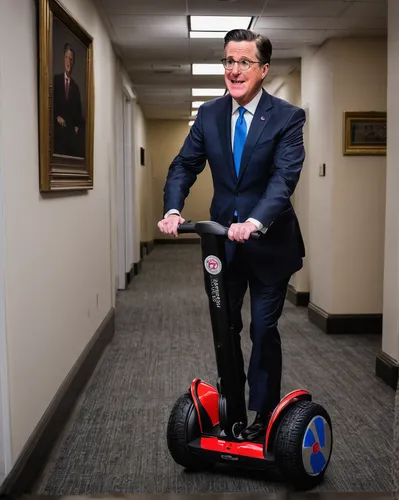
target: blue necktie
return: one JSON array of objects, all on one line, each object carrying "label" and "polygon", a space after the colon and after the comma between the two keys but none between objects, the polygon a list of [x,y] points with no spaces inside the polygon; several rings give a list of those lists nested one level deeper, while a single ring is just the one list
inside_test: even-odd
[{"label": "blue necktie", "polygon": [[[239,115],[236,122],[234,139],[233,148],[233,153],[235,166],[237,177],[239,176],[240,167],[241,159],[246,139],[247,131],[247,127],[246,122],[244,116],[246,109],[242,107],[238,107]],[[235,209],[234,215],[239,219],[237,211]]]},{"label": "blue necktie", "polygon": [[242,107],[239,107],[239,116],[236,123],[235,130],[233,149],[234,160],[237,177],[239,176],[240,167],[241,159],[246,139],[247,131],[247,127],[246,122],[244,116],[246,109]]}]

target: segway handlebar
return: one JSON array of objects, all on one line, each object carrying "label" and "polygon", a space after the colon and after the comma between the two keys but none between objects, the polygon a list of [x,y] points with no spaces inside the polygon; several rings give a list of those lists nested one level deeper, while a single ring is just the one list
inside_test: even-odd
[{"label": "segway handlebar", "polygon": [[[178,233],[181,234],[195,233],[199,235],[207,234],[211,234],[219,236],[228,237],[228,232],[229,228],[222,225],[214,221],[201,221],[194,223],[184,223],[178,226]],[[250,239],[256,239],[256,240],[260,238],[260,232],[254,232],[250,234]]]}]

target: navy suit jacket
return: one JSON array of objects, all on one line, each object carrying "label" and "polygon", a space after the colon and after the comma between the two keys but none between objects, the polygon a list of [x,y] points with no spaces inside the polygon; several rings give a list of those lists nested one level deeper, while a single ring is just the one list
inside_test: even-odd
[{"label": "navy suit jacket", "polygon": [[287,278],[302,267],[302,260],[305,255],[305,249],[298,221],[290,200],[299,179],[305,155],[303,140],[303,128],[306,118],[304,110],[263,91],[247,135],[238,178],[235,169],[232,148],[231,128],[232,98],[228,95],[206,102],[199,108],[197,117],[179,153],[170,165],[164,190],[164,213],[171,209],[182,211],[185,199],[197,177],[203,170],[208,160],[213,180],[214,192],[210,209],[210,219],[226,226],[230,225],[235,209],[239,213],[240,221],[244,221],[249,217],[256,219],[269,229],[259,240],[248,240],[242,247],[247,256],[247,261],[266,285]]}]

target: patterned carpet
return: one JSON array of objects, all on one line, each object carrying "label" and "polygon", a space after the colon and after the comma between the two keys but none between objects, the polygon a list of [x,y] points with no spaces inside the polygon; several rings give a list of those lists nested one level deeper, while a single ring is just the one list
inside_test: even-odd
[{"label": "patterned carpet", "polygon": [[[172,461],[167,449],[165,431],[171,407],[196,375],[215,384],[214,352],[210,334],[210,323],[203,283],[200,249],[197,245],[160,245],[144,259],[142,272],[132,282],[128,290],[119,294],[117,301],[117,329],[115,337],[105,352],[92,378],[79,400],[68,424],[35,490],[37,494],[65,495],[151,493],[217,493],[248,492],[259,493],[284,491],[287,487],[277,479],[266,475],[218,469],[205,473],[186,473]],[[392,453],[395,392],[374,376],[375,357],[380,347],[380,337],[370,335],[328,336],[307,321],[307,308],[297,308],[287,302],[280,324],[284,356],[283,392],[300,387],[310,390],[315,400],[325,406],[332,419],[334,434],[333,457],[324,482],[315,490],[321,492],[392,491]],[[243,345],[247,360],[250,348],[248,337],[243,334]],[[249,325],[249,308],[246,300],[244,313],[245,327]]]}]

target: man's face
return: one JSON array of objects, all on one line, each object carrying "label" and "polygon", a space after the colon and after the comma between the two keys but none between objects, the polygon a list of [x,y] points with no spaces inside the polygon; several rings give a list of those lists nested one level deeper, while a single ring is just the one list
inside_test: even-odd
[{"label": "man's face", "polygon": [[[231,70],[225,70],[225,80],[226,86],[231,96],[243,107],[254,98],[262,86],[263,80],[267,74],[269,65],[251,64],[247,71],[242,71],[236,62]],[[241,42],[229,42],[225,49],[225,57],[227,60],[232,59],[236,61],[258,61],[256,54],[256,45],[254,41],[243,41]]]},{"label": "man's face", "polygon": [[67,50],[65,53],[64,58],[64,60],[65,70],[68,75],[72,70],[73,64],[73,54],[71,50]]}]

